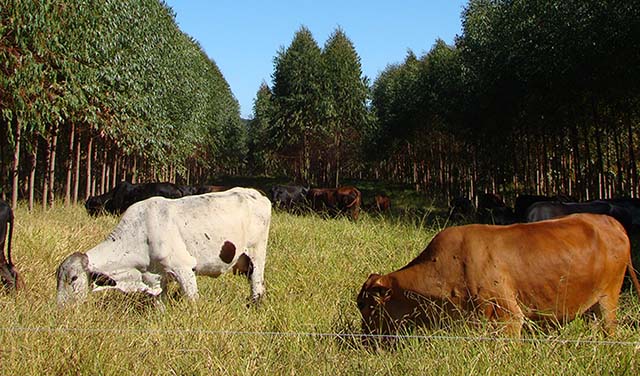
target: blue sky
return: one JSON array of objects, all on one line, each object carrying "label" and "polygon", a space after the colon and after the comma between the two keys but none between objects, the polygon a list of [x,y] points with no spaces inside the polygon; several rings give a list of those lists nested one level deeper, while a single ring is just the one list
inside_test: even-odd
[{"label": "blue sky", "polygon": [[408,50],[412,50],[419,56],[430,49],[438,37],[451,44],[456,36],[461,34],[461,13],[467,0],[406,0],[394,1],[372,0],[366,1],[332,0],[264,1],[256,0],[166,0],[167,4],[176,12],[176,19],[180,28],[199,42],[209,57],[216,62],[240,104],[242,117],[249,118],[252,114],[255,95],[262,81],[270,85],[274,58],[281,47],[288,47],[296,31],[303,25],[311,31],[319,46],[323,47],[328,37],[337,27],[341,27],[353,43],[360,58],[363,72],[372,82],[387,65],[402,62]]}]

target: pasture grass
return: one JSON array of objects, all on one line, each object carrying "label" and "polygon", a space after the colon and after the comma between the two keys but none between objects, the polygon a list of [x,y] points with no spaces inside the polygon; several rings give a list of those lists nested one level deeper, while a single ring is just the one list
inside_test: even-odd
[{"label": "pasture grass", "polygon": [[274,212],[271,227],[266,274],[267,296],[260,306],[247,308],[250,286],[244,277],[227,274],[218,278],[198,277],[200,300],[194,304],[178,299],[167,304],[164,312],[153,307],[145,297],[110,292],[94,293],[86,304],[62,310],[55,305],[55,270],[62,259],[72,252],[87,250],[105,238],[118,221],[117,217],[90,218],[81,206],[29,212],[21,204],[15,211],[14,260],[26,284],[26,290],[14,295],[0,294],[0,374],[39,375],[97,374],[112,375],[173,375],[177,374],[238,375],[409,375],[438,374],[461,375],[476,374],[491,375],[622,374],[635,375],[640,373],[640,304],[637,297],[625,292],[621,300],[618,331],[613,338],[605,337],[592,320],[580,318],[559,329],[539,330],[532,324],[521,342],[503,339],[492,325],[468,322],[445,323],[437,330],[415,329],[408,333],[415,336],[398,340],[391,346],[365,348],[351,333],[360,333],[360,317],[354,298],[368,275],[373,272],[387,273],[404,265],[416,256],[444,224],[431,222],[427,216],[391,218],[368,214],[355,223],[344,218],[328,219],[313,214],[299,215]]}]

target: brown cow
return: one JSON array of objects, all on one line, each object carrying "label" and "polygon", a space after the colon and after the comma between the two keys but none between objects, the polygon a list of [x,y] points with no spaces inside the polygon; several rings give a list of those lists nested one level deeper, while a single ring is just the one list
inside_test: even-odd
[{"label": "brown cow", "polygon": [[327,211],[334,216],[344,212],[348,212],[350,216],[353,220],[357,221],[361,205],[361,193],[357,188],[350,186],[346,186],[338,188],[313,188],[308,190],[307,198],[313,209],[319,212]]},{"label": "brown cow", "polygon": [[626,269],[630,274],[636,290],[640,294],[640,285],[631,265],[629,240],[622,225],[610,216],[589,214],[576,214],[562,218],[528,224],[516,224],[508,226],[471,225],[448,228],[437,234],[425,250],[416,258],[400,270],[384,275],[371,274],[356,299],[363,318],[363,329],[366,333],[389,334],[410,322],[429,326],[442,318],[442,312],[456,318],[467,312],[504,323],[507,334],[519,337],[525,317],[532,320],[566,322],[594,307],[603,320],[607,334],[615,332],[617,304]]},{"label": "brown cow", "polygon": [[375,207],[378,212],[388,212],[390,209],[390,198],[384,193],[379,193],[374,196]]}]

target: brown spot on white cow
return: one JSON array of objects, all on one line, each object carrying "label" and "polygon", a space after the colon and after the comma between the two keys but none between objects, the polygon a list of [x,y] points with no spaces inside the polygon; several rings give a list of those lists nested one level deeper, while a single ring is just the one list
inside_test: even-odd
[{"label": "brown spot on white cow", "polygon": [[236,251],[236,247],[233,243],[229,241],[225,241],[221,248],[221,250],[219,256],[222,261],[228,264],[232,262],[235,256]]}]

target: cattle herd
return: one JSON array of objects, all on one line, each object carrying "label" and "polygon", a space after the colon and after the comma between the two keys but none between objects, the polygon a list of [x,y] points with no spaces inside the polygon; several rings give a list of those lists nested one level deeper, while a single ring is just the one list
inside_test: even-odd
[{"label": "cattle herd", "polygon": [[[445,316],[456,318],[470,315],[502,323],[506,334],[519,337],[525,320],[562,323],[588,311],[597,312],[608,335],[615,332],[617,303],[626,273],[640,297],[640,286],[632,264],[630,237],[640,225],[640,199],[624,199],[575,202],[568,197],[518,196],[513,210],[496,194],[484,194],[479,197],[477,207],[467,198],[453,199],[449,216],[456,220],[469,220],[482,223],[448,227],[437,234],[422,253],[404,267],[387,275],[370,274],[356,298],[362,318],[363,333],[389,336],[407,325],[435,325]],[[267,193],[251,188],[215,186],[181,186],[168,183],[133,184],[123,181],[108,193],[88,198],[84,206],[91,216],[107,213],[121,216],[120,221],[104,241],[84,253],[76,252],[65,258],[57,269],[57,301],[60,306],[79,303],[93,291],[115,289],[126,292],[143,292],[158,298],[153,300],[162,307],[168,281],[176,280],[183,295],[192,301],[198,298],[197,275],[216,277],[229,271],[246,275],[251,287],[250,301],[258,303],[265,292],[264,273],[272,208],[297,213],[312,210],[331,216],[344,215],[356,221],[363,205],[361,192],[355,187],[317,188],[288,185],[273,186]],[[24,286],[10,256],[14,217],[9,205],[0,199],[0,235],[1,239],[0,276],[4,290],[17,291]],[[390,198],[379,192],[368,207],[383,213],[390,210]]]}]

